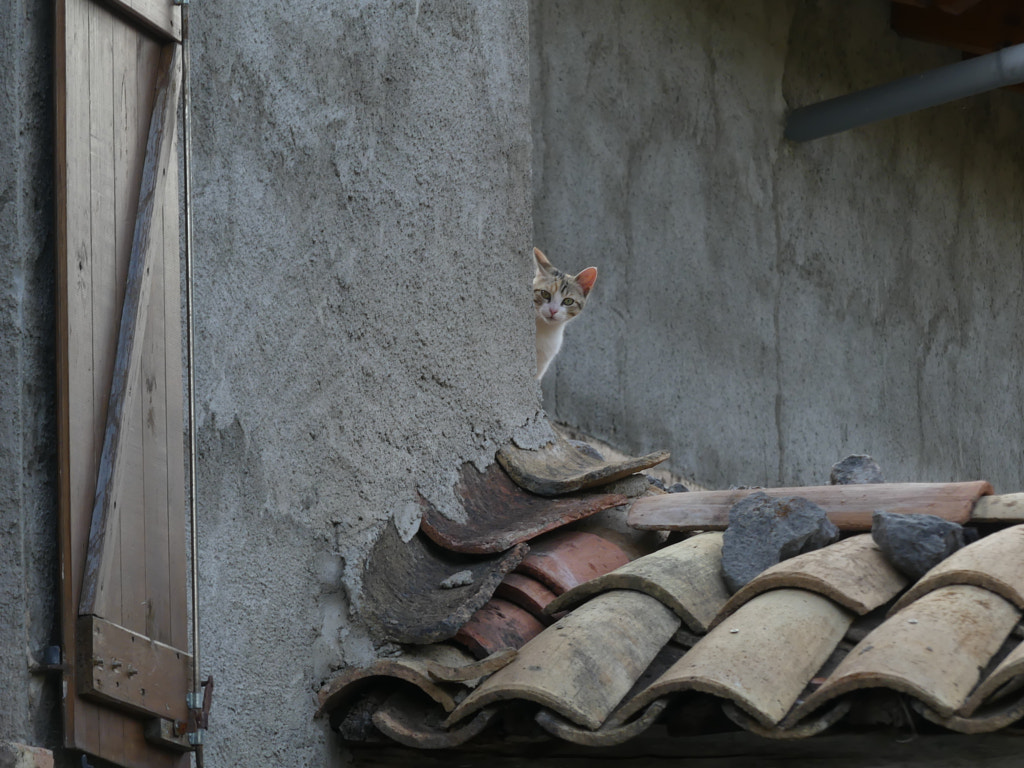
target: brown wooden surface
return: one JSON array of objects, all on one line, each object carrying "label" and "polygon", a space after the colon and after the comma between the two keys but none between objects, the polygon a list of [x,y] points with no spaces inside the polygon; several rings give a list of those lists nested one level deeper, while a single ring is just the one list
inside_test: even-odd
[{"label": "brown wooden surface", "polygon": [[[152,453],[150,464],[166,467],[166,400],[152,397],[156,383],[143,365],[144,351],[151,361],[164,354],[165,342],[163,319],[165,309],[162,292],[155,295],[156,311],[150,312],[155,275],[163,272],[161,255],[151,244],[155,218],[157,234],[162,235],[162,220],[155,208],[163,203],[163,189],[175,134],[180,63],[177,46],[165,48],[159,62],[156,99],[150,123],[130,256],[106,419],[79,612],[85,614],[112,615],[116,608],[108,590],[115,580],[120,582],[114,548],[121,533],[129,546],[146,538],[147,522],[154,522],[153,531],[163,528],[158,540],[166,551],[167,523],[166,486],[144,485],[141,507],[147,514],[127,514],[122,526],[120,511],[127,506],[119,494],[148,441]],[[137,607],[147,605],[144,580],[133,580],[123,585],[130,591],[123,603],[131,612],[128,623],[135,624],[145,620],[146,612]],[[151,313],[156,321],[147,336],[147,324]],[[147,398],[140,397],[143,386],[150,392]],[[129,498],[129,503],[138,504],[138,498]],[[131,561],[144,566],[145,559]]]},{"label": "brown wooden surface", "polygon": [[191,679],[191,655],[94,616],[84,616],[79,619],[79,641],[77,663],[81,672],[78,678],[79,692],[93,699],[146,716],[177,720],[187,719],[186,697]]},{"label": "brown wooden surface", "polygon": [[[68,662],[76,656],[78,611],[123,300],[162,45],[101,4],[87,0],[58,0],[56,7],[55,143],[58,276],[58,429],[62,642]],[[149,324],[157,336],[145,340],[138,381],[146,381],[146,397],[138,400],[128,431],[130,461],[124,473],[130,480],[121,491],[121,525],[113,540],[105,619],[161,643],[187,649],[183,444],[181,430],[180,311],[178,300],[177,168],[172,140],[164,198],[154,209],[154,290],[159,300],[149,302]],[[190,759],[146,744],[141,720],[77,696],[78,676],[72,663],[65,672],[64,743],[124,766],[183,766]],[[178,14],[169,0],[158,3],[170,16]]]},{"label": "brown wooden surface", "polygon": [[165,0],[97,0],[116,14],[122,16],[134,26],[145,30],[157,39],[181,42],[181,8]]},{"label": "brown wooden surface", "polygon": [[908,514],[929,514],[959,523],[968,522],[975,501],[981,496],[992,493],[992,487],[984,481],[958,483],[897,483],[817,486],[694,492],[644,497],[632,502],[627,519],[628,524],[638,529],[683,531],[704,530],[723,530],[727,527],[730,508],[746,496],[761,491],[772,497],[803,497],[822,507],[831,521],[844,531],[865,531],[871,529],[871,516],[875,510]]}]

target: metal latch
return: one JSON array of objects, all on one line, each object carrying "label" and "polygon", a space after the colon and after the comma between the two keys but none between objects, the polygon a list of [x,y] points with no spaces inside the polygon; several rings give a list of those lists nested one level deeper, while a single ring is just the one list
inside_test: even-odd
[{"label": "metal latch", "polygon": [[209,720],[214,684],[212,674],[206,680],[201,683],[203,690],[202,694],[191,692],[187,695],[187,704],[189,711],[188,735],[190,744],[194,746],[203,744],[203,737],[209,726]]}]

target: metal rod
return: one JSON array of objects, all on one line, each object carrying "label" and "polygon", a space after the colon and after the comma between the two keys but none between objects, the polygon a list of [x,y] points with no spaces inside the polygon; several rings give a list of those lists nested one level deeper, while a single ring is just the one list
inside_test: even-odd
[{"label": "metal rod", "polygon": [[793,110],[788,116],[784,136],[791,141],[808,141],[869,123],[902,115],[999,88],[1024,82],[1024,44],[1018,44],[995,52],[812,105]]},{"label": "metal rod", "polygon": [[[189,0],[178,0],[181,8],[182,58],[183,149],[184,215],[185,236],[184,249],[185,281],[185,309],[188,429],[190,550],[191,554],[191,613],[192,693],[198,698],[202,693],[199,627],[197,481],[197,456],[194,360],[194,331],[192,255],[192,193],[191,152],[192,148],[191,117]],[[195,746],[196,763],[200,768],[204,765],[202,744]]]}]

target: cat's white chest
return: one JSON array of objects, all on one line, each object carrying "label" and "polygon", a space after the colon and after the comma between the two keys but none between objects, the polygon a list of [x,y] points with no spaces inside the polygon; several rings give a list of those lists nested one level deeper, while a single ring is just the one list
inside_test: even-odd
[{"label": "cat's white chest", "polygon": [[547,323],[539,318],[535,318],[536,328],[537,380],[541,379],[553,359],[557,355],[562,343],[565,323]]}]

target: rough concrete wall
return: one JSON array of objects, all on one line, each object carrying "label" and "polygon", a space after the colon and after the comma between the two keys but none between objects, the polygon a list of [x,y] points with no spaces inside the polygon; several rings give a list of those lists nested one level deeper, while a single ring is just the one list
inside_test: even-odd
[{"label": "rough concrete wall", "polygon": [[44,646],[55,642],[57,571],[54,350],[54,281],[52,182],[52,4],[15,0],[0,5],[0,133],[0,379],[0,542],[0,691],[0,740],[54,746],[58,726],[56,688],[53,680],[29,673],[29,665]]},{"label": "rough concrete wall", "polygon": [[327,765],[343,758],[324,722],[312,722],[315,686],[337,665],[365,660],[376,651],[358,620],[358,571],[370,543],[392,517],[407,530],[417,520],[416,490],[450,508],[455,471],[464,460],[486,461],[512,435],[529,443],[545,432],[533,370],[530,280],[531,213],[528,22],[526,2],[287,3],[214,0],[193,6],[195,285],[198,407],[202,668],[216,678],[215,726],[207,748],[212,765]]},{"label": "rough concrete wall", "polygon": [[544,383],[548,413],[633,451],[670,448],[676,469],[712,486],[827,482],[829,465],[849,453],[870,452],[892,480],[990,479],[1001,492],[1024,489],[1019,436],[1024,425],[1021,317],[1024,233],[1024,99],[1018,92],[997,92],[805,144],[790,144],[781,137],[786,110],[960,60],[954,51],[898,38],[888,27],[887,3],[796,2],[540,2],[531,3],[534,122],[535,239],[554,261],[574,270],[594,262],[602,271],[584,317],[569,329],[562,354]]}]

